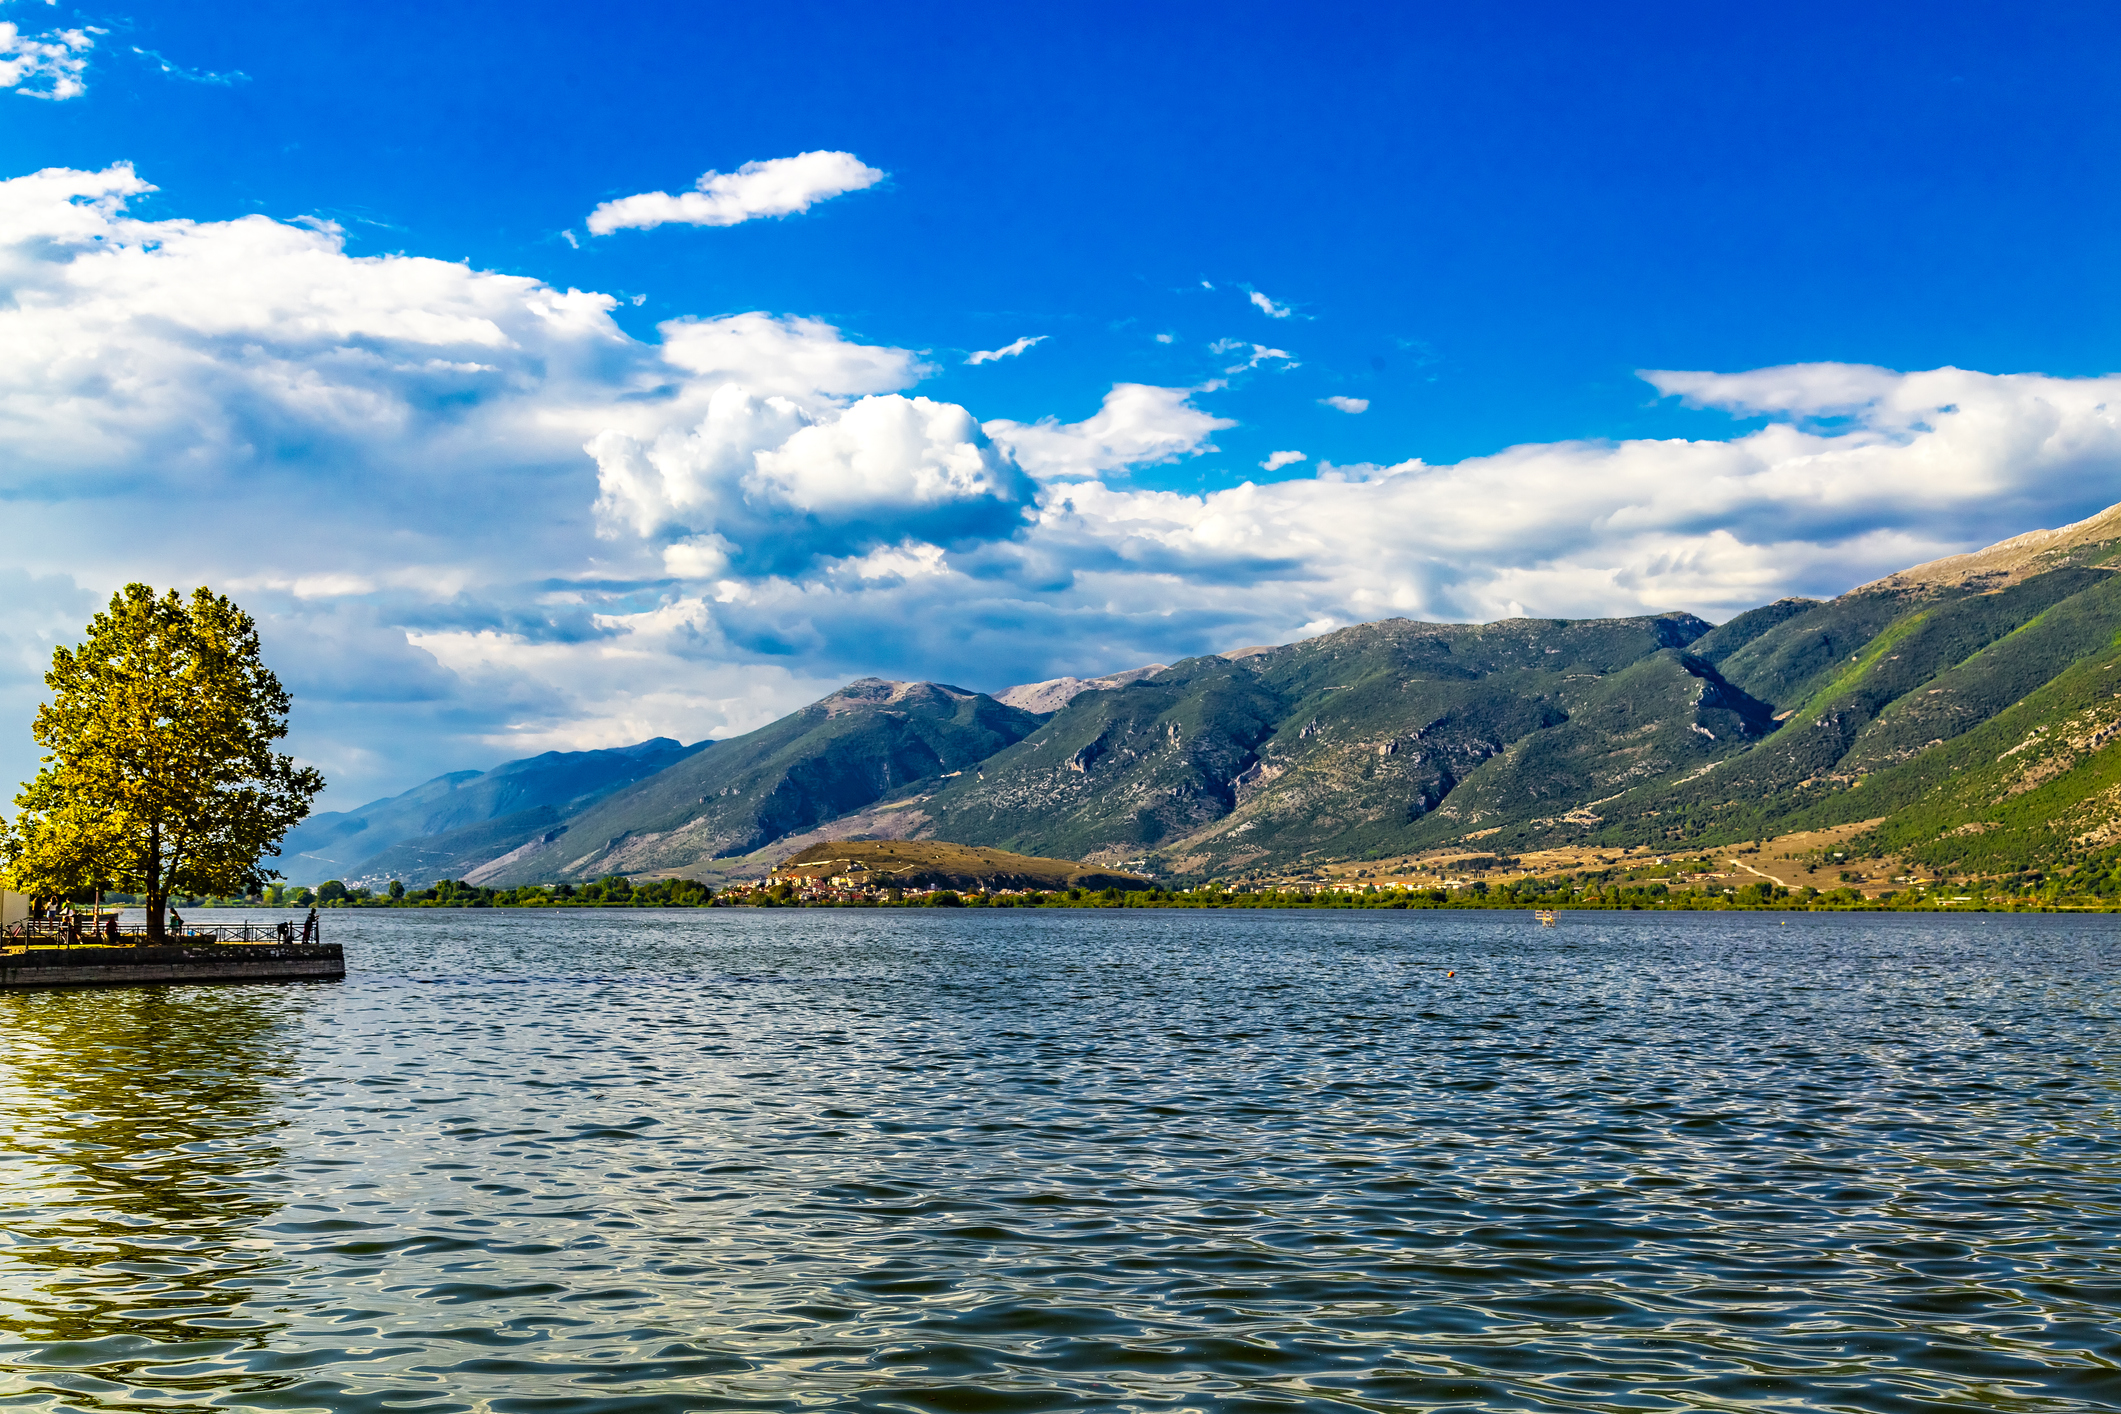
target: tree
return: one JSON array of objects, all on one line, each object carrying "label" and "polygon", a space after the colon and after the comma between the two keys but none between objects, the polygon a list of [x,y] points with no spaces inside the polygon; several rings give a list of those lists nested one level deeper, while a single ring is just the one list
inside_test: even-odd
[{"label": "tree", "polygon": [[255,621],[228,599],[201,587],[188,599],[137,583],[126,586],[90,624],[80,648],[57,647],[45,681],[54,696],[37,714],[32,730],[45,766],[17,797],[18,816],[0,841],[0,859],[16,891],[51,897],[103,883],[145,896],[150,942],[164,940],[164,910],[171,894],[225,895],[254,890],[278,872],[260,867],[325,786],[321,773],[271,749],[287,732],[288,692],[263,664]]}]

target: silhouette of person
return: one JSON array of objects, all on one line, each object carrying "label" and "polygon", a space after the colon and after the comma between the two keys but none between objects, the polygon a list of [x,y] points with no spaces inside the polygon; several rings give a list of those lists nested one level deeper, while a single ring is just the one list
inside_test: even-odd
[{"label": "silhouette of person", "polygon": [[309,944],[315,941],[320,927],[318,913],[313,906],[309,911],[303,925],[302,940],[303,944]]}]

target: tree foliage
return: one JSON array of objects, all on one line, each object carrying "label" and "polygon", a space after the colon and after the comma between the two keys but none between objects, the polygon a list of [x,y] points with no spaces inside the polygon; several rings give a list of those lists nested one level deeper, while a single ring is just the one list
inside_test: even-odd
[{"label": "tree foliage", "polygon": [[200,587],[188,599],[137,583],[125,586],[91,622],[79,648],[57,647],[45,680],[53,699],[37,713],[32,734],[44,751],[43,768],[16,798],[19,813],[0,844],[0,859],[15,890],[49,898],[100,885],[140,894],[146,902],[151,940],[160,941],[164,906],[171,894],[231,894],[253,890],[277,872],[261,866],[325,786],[321,774],[272,749],[286,734],[290,697],[262,660],[255,621],[227,598]]}]

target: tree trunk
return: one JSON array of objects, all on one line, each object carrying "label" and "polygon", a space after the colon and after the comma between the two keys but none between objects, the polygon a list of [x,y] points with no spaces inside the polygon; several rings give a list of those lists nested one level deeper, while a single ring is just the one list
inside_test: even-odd
[{"label": "tree trunk", "polygon": [[155,947],[165,946],[167,939],[164,914],[168,891],[163,878],[159,826],[150,825],[148,851],[143,873],[146,890],[145,895],[148,945]]}]

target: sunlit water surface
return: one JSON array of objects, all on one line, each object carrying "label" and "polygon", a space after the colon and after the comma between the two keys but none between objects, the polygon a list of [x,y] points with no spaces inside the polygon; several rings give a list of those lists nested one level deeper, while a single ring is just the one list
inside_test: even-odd
[{"label": "sunlit water surface", "polygon": [[2076,1410],[2121,1408],[2121,1212],[2114,923],[2105,919],[1566,915],[1558,929],[1467,913],[729,911],[671,913],[383,912],[326,915],[353,971],[346,983],[0,995],[0,1408],[651,1411],[832,1407],[958,1411],[1063,1409]]}]

